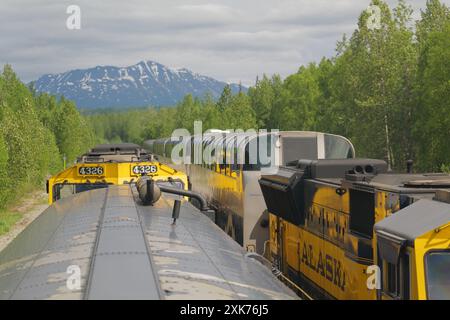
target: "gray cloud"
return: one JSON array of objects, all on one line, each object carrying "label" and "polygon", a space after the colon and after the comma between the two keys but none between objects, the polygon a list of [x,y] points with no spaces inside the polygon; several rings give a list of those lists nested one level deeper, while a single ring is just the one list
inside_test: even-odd
[{"label": "gray cloud", "polygon": [[[252,85],[257,75],[278,73],[285,76],[296,71],[300,65],[320,60],[322,56],[333,56],[336,43],[344,33],[351,34],[356,27],[358,16],[369,4],[369,0],[174,0],[131,0],[127,1],[49,0],[2,0],[0,11],[0,64],[10,63],[24,82],[33,80],[43,74],[62,72],[70,69],[91,67],[97,65],[111,65],[126,66],[145,59],[157,61],[172,67],[185,67],[199,73],[211,76],[220,80],[237,82]],[[82,11],[82,30],[68,31],[65,26],[67,16],[66,9],[69,4],[78,4]],[[419,15],[419,8],[424,8],[425,0],[409,0],[416,10],[415,17]],[[389,5],[395,5],[396,0],[389,0]],[[446,5],[450,5],[450,0],[445,0]]]}]

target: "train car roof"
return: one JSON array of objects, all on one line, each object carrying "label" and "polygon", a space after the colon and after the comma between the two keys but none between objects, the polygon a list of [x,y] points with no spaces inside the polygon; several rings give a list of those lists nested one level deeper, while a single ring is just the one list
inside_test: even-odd
[{"label": "train car roof", "polygon": [[450,219],[450,204],[438,201],[434,201],[427,199],[422,199],[377,223],[374,228],[376,232],[394,236],[398,241],[407,241],[410,245],[414,246],[414,240],[428,232],[449,223]]},{"label": "train car roof", "polygon": [[355,187],[368,187],[391,192],[415,195],[413,196],[416,198],[430,198],[440,189],[450,189],[450,175],[442,173],[432,174],[418,174],[396,173],[385,173],[371,177],[366,181],[359,182],[359,181],[354,182],[350,181]]},{"label": "train car roof", "polygon": [[[183,200],[180,217],[174,227],[171,218],[173,198],[164,195],[154,206],[142,206],[137,199],[137,192],[134,185],[123,185],[85,192],[58,201],[50,207],[0,253],[0,299],[296,299],[295,295],[288,289],[264,266],[248,256],[244,250],[209,219],[188,202]],[[79,272],[81,282],[79,288],[70,286],[70,276]]]},{"label": "train car roof", "polygon": [[[311,179],[337,185],[346,184],[356,188],[360,187],[365,189],[372,188],[399,193],[416,194],[420,197],[432,197],[438,189],[450,189],[450,175],[445,173],[403,173],[387,172],[387,165],[385,161],[374,159],[348,159],[334,160],[330,159],[312,160],[299,160],[281,168],[277,176],[270,178],[273,180],[282,180],[290,177],[296,172],[304,175],[306,179]],[[373,168],[373,174],[356,174],[352,172],[357,166],[362,167],[369,166]]]},{"label": "train car roof", "polygon": [[[331,137],[336,137],[346,141],[353,147],[353,146],[348,138],[338,135],[327,133],[311,131],[271,131],[261,132],[257,131],[253,132],[234,132],[219,130],[212,130],[203,134],[199,134],[190,136],[195,141],[203,141],[205,138],[214,137],[217,139],[226,137],[229,138],[243,136],[245,136],[249,138],[253,138],[270,135],[279,135],[283,137],[316,137],[319,135],[323,135]],[[145,143],[154,143],[171,141],[171,137],[166,137],[164,138],[154,139],[145,141]]]},{"label": "train car roof", "polygon": [[117,144],[100,144],[91,149],[91,152],[96,153],[106,152],[125,151],[134,151],[137,149],[141,149],[141,146],[131,143],[121,143]]}]

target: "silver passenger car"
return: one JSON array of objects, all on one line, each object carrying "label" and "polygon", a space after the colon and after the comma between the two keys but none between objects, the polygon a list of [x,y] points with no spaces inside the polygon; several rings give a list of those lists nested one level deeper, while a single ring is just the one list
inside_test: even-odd
[{"label": "silver passenger car", "polygon": [[[216,223],[248,251],[255,251],[259,254],[263,254],[269,237],[268,228],[268,216],[265,203],[258,182],[261,175],[276,171],[279,166],[301,159],[343,159],[355,157],[355,151],[351,142],[344,137],[325,133],[302,131],[292,131],[270,132],[253,134],[243,133],[232,133],[216,131],[214,135],[198,135],[190,137],[182,155],[183,159],[188,160],[181,164],[175,164],[172,160],[172,153],[180,142],[179,137],[145,141],[144,145],[150,152],[158,156],[160,161],[168,163],[179,170],[184,171],[188,175],[191,189],[204,195],[210,204],[216,211]],[[213,163],[195,163],[196,153],[219,149],[220,146],[225,151],[220,154],[213,154]],[[263,147],[270,162],[260,160],[261,149],[261,139],[267,142]],[[257,155],[254,161],[250,161],[251,156],[256,151]],[[238,161],[239,156],[242,161]]]}]

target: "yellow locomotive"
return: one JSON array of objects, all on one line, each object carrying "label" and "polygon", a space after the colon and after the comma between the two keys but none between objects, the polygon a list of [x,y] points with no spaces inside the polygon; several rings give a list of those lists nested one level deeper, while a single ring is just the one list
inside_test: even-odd
[{"label": "yellow locomotive", "polygon": [[186,174],[159,162],[155,156],[149,153],[136,144],[123,143],[121,144],[110,144],[98,145],[85,154],[78,158],[76,163],[72,166],[52,177],[47,182],[47,192],[49,196],[49,205],[58,200],[67,196],[85,191],[107,187],[109,185],[121,185],[135,182],[140,177],[144,175],[150,176],[156,181],[163,183],[168,183],[182,189],[187,189],[188,183]]},{"label": "yellow locomotive", "polygon": [[385,161],[368,159],[347,159],[343,160],[300,160],[283,167],[275,174],[261,176],[260,185],[269,211],[270,245],[270,258],[285,280],[309,298],[354,299],[450,299],[450,174],[402,174],[388,172]]}]

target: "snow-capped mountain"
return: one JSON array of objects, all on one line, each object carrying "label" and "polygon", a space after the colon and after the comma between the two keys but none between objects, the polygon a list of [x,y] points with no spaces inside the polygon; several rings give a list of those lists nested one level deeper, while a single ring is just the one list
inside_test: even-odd
[{"label": "snow-capped mountain", "polygon": [[[78,107],[85,108],[116,107],[129,107],[173,105],[180,101],[186,94],[202,97],[208,92],[215,98],[219,97],[226,83],[194,73],[186,69],[172,69],[152,61],[142,61],[135,65],[127,67],[102,66],[81,70],[74,70],[59,74],[46,74],[34,82],[35,89],[39,92],[44,92],[59,96],[75,101]],[[238,92],[239,85],[231,84],[232,92]]]}]

